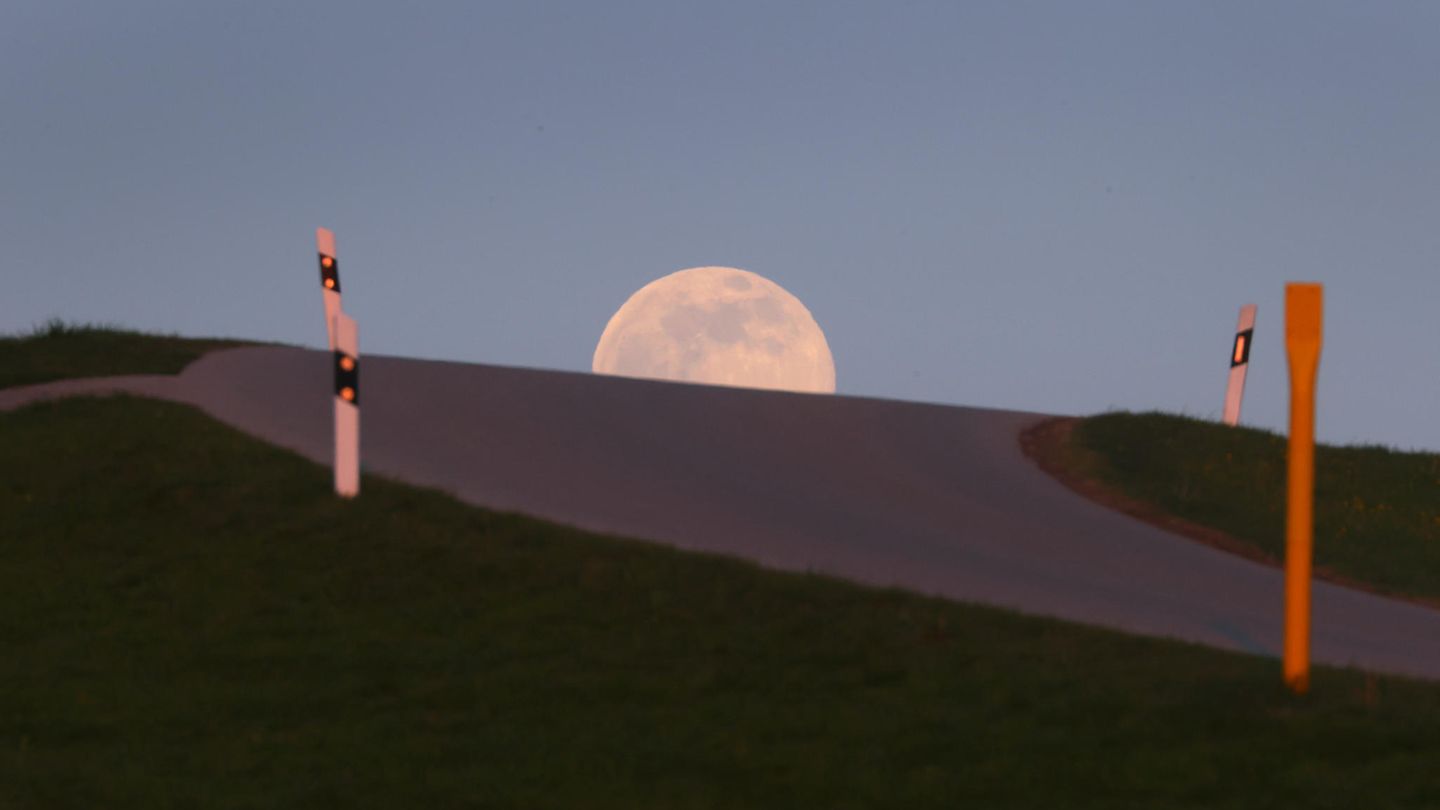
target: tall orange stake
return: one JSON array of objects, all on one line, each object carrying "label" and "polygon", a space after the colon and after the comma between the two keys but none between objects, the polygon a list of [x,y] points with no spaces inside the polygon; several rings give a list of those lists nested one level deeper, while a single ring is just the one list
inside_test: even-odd
[{"label": "tall orange stake", "polygon": [[1286,345],[1291,381],[1291,398],[1288,467],[1288,489],[1286,563],[1285,632],[1283,665],[1285,682],[1297,694],[1307,693],[1309,678],[1314,491],[1314,425],[1316,381],[1322,338],[1323,286],[1311,283],[1291,283],[1286,286]]}]

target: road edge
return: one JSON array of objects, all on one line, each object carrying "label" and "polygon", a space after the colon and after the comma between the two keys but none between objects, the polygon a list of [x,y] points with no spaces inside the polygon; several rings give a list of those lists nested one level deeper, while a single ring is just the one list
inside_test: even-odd
[{"label": "road edge", "polygon": [[[1030,426],[1020,432],[1019,443],[1023,455],[1048,475],[1073,492],[1105,508],[1117,511],[1168,532],[1275,569],[1283,569],[1283,560],[1231,534],[1175,516],[1150,503],[1132,497],[1077,470],[1073,460],[1075,456],[1091,453],[1073,444],[1073,432],[1082,417],[1052,417]],[[1420,596],[1391,590],[1349,577],[1324,567],[1316,567],[1313,574],[1316,579],[1347,588],[1440,610],[1440,598]]]}]

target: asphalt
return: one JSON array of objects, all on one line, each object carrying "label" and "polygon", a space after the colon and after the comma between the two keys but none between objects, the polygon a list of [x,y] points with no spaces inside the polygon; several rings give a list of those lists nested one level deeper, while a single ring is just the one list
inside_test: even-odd
[{"label": "asphalt", "polygon": [[[1280,572],[1168,533],[1084,499],[1051,478],[1020,453],[1018,435],[1045,415],[849,397],[734,389],[515,368],[370,356],[362,360],[361,458],[365,471],[444,490],[474,505],[520,512],[583,528],[743,558],[779,569],[807,571],[1260,655],[1279,655],[1283,585]],[[328,465],[332,450],[330,354],[291,348],[255,347],[213,352],[174,377],[127,377],[61,382],[0,392],[0,411],[45,397],[126,392],[190,403],[248,433]],[[1314,584],[1314,661],[1440,679],[1440,611],[1319,582]]]}]

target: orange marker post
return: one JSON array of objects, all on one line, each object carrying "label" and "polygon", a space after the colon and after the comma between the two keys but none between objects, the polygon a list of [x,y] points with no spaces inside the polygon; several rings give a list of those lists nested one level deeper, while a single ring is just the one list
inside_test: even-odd
[{"label": "orange marker post", "polygon": [[1314,423],[1316,382],[1322,339],[1323,286],[1311,283],[1291,283],[1286,286],[1286,345],[1291,381],[1291,401],[1288,464],[1288,488],[1286,560],[1285,632],[1283,666],[1285,683],[1297,694],[1307,693],[1309,676],[1314,493]]}]

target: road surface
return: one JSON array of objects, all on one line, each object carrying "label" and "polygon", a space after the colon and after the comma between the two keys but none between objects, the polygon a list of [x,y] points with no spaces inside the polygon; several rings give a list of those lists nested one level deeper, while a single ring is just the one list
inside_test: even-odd
[{"label": "road surface", "polygon": [[[1021,453],[1017,436],[1044,415],[871,399],[709,387],[537,370],[368,356],[362,360],[362,458],[365,471],[451,492],[468,503],[538,516],[577,527],[741,557],[775,568],[808,571],[1255,654],[1279,656],[1283,589],[1281,572],[1180,537],[1090,502],[1050,478]],[[328,465],[332,444],[330,354],[285,347],[250,347],[207,354],[175,378],[149,376],[61,382],[0,393],[0,410],[42,396],[123,390],[190,403],[243,431]],[[1440,611],[1319,582],[1314,584],[1314,661],[1440,679]]]}]

